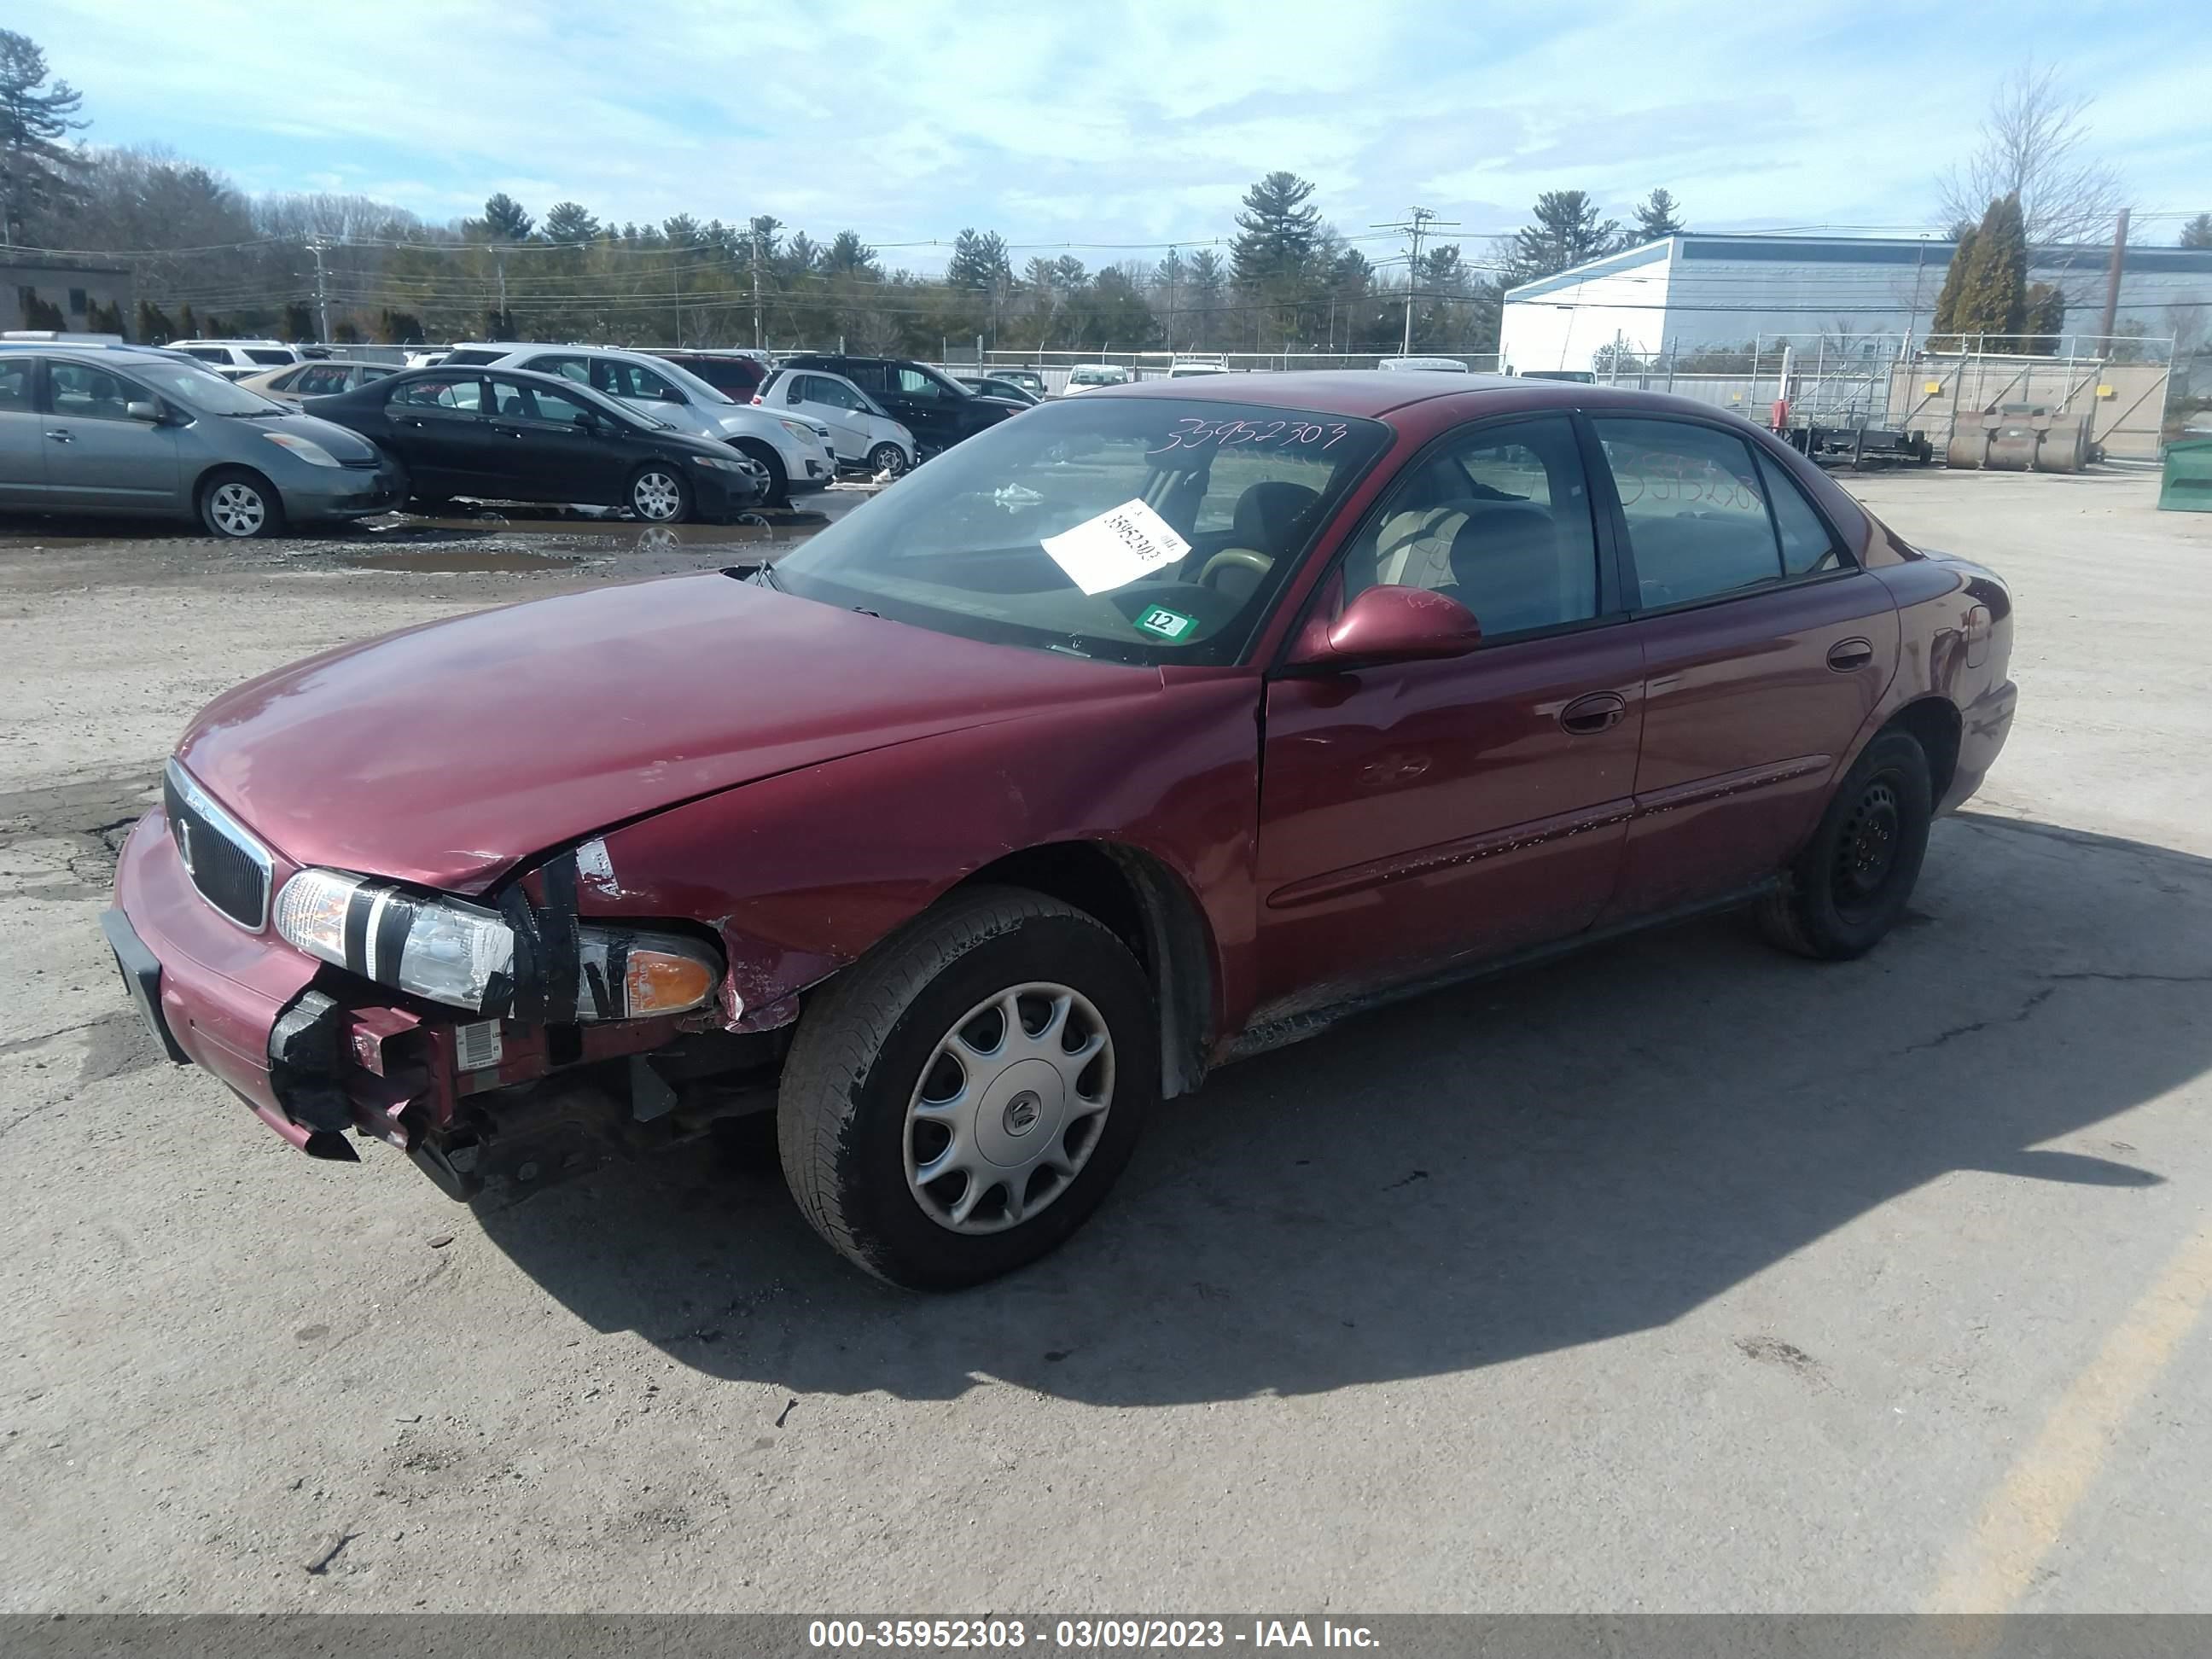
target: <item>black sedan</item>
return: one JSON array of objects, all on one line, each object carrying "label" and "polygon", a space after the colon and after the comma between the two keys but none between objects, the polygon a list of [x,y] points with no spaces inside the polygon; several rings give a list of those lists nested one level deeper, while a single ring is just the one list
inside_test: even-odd
[{"label": "black sedan", "polygon": [[307,399],[304,410],[374,440],[405,471],[405,496],[432,508],[457,496],[523,501],[592,504],[627,508],[641,519],[657,523],[732,517],[766,501],[770,482],[759,464],[731,447],[675,430],[570,380],[523,370],[437,368],[397,374],[337,395]]}]

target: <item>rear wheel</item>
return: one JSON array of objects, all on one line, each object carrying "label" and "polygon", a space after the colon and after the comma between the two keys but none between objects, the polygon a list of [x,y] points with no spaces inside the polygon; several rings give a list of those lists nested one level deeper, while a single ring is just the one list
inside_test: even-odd
[{"label": "rear wheel", "polygon": [[866,459],[871,474],[896,478],[908,469],[907,453],[897,444],[887,441],[872,447]]},{"label": "rear wheel", "polygon": [[778,1108],[778,1141],[787,1180],[805,1218],[837,1251],[878,1278],[915,1289],[950,1289],[981,1282],[1031,1261],[1059,1245],[1088,1218],[1124,1166],[1157,1092],[1158,1040],[1148,982],[1125,945],[1091,916],[1043,896],[1014,889],[977,889],[945,902],[830,983],[802,1019],[783,1077]]},{"label": "rear wheel", "polygon": [[1759,913],[1765,933],[1779,947],[1811,957],[1841,961],[1862,955],[1885,936],[1905,909],[1921,868],[1933,810],[1927,758],[1917,740],[1903,730],[1881,732],[1871,742],[1838,787],[1814,836],[1785,877],[1783,890],[1765,901]]},{"label": "rear wheel", "polygon": [[650,523],[668,524],[681,522],[691,516],[692,494],[687,483],[671,464],[650,463],[632,476],[628,492],[628,503],[637,517]]},{"label": "rear wheel", "polygon": [[222,539],[243,539],[283,533],[284,520],[281,497],[266,479],[246,468],[227,468],[210,474],[202,483],[198,495],[198,515],[210,534]]},{"label": "rear wheel", "polygon": [[761,465],[769,473],[769,490],[761,505],[782,510],[791,506],[787,472],[780,456],[772,446],[756,439],[735,440],[733,447]]}]

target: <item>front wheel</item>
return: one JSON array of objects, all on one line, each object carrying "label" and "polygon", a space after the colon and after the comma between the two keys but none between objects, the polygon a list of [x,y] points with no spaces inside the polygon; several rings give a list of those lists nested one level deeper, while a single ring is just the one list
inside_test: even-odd
[{"label": "front wheel", "polygon": [[908,469],[908,459],[905,450],[896,443],[886,441],[877,444],[870,450],[866,459],[868,469],[872,475],[897,478]]},{"label": "front wheel", "polygon": [[629,504],[638,518],[650,523],[670,524],[681,522],[691,516],[692,495],[688,483],[672,465],[651,464],[641,469],[631,479],[628,495]]},{"label": "front wheel", "polygon": [[230,468],[213,474],[202,484],[198,499],[199,518],[210,535],[227,540],[277,535],[283,532],[284,520],[281,497],[264,478],[244,468]]},{"label": "front wheel", "polygon": [[733,447],[761,465],[769,475],[768,492],[758,505],[773,509],[787,509],[791,505],[787,471],[779,453],[769,444],[755,439],[736,441]]},{"label": "front wheel", "polygon": [[1812,839],[1785,877],[1783,888],[1762,904],[1759,921],[1771,942],[1798,955],[1841,961],[1863,955],[1881,939],[1900,917],[1911,895],[1923,862],[1932,813],[1931,786],[1925,753],[1911,733],[1895,730],[1881,732],[1869,744],[1836,791]]},{"label": "front wheel", "polygon": [[805,1218],[835,1249],[872,1275],[908,1288],[945,1290],[980,1283],[1030,1262],[1057,1247],[1085,1220],[1122,1170],[1158,1093],[1158,1042],[1148,982],[1127,947],[1091,915],[1023,890],[977,888],[930,911],[830,983],[802,1018],[783,1076],[778,1109],[779,1148],[787,1181]]}]

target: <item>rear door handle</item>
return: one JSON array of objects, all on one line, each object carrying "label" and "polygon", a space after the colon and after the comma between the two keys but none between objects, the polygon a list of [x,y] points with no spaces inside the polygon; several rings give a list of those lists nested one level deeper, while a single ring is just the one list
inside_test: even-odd
[{"label": "rear door handle", "polygon": [[1826,658],[1828,666],[1836,672],[1847,672],[1865,666],[1873,660],[1874,648],[1870,641],[1863,638],[1851,637],[1839,641],[1830,647]]},{"label": "rear door handle", "polygon": [[1595,693],[1576,699],[1560,710],[1558,720],[1564,729],[1572,735],[1595,734],[1609,729],[1624,717],[1627,707],[1624,699],[1615,693]]}]

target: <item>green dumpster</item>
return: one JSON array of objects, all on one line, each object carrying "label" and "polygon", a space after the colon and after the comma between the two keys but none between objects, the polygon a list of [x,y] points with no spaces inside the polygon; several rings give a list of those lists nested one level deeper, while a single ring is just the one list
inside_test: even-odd
[{"label": "green dumpster", "polygon": [[2184,436],[2171,442],[2166,448],[2158,507],[2164,510],[2212,512],[2212,434]]}]

